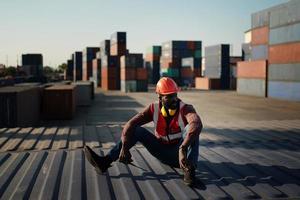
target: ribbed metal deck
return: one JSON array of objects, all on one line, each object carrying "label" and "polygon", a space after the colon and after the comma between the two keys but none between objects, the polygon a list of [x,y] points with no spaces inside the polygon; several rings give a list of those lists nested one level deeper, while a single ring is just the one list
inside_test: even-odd
[{"label": "ribbed metal deck", "polygon": [[182,180],[182,173],[180,169],[175,169],[161,163],[149,154],[140,144],[131,150],[135,166],[115,162],[106,175],[98,175],[91,165],[86,161],[82,149],[84,145],[88,145],[94,149],[100,154],[105,154],[114,143],[119,139],[122,127],[117,125],[82,126],[66,127],[53,127],[0,129],[0,199],[130,199],[280,199],[300,198],[300,120],[288,120],[282,121],[248,122],[244,124],[220,124],[213,127],[205,127],[200,140],[200,153],[197,176],[205,185],[192,188],[185,186]]}]

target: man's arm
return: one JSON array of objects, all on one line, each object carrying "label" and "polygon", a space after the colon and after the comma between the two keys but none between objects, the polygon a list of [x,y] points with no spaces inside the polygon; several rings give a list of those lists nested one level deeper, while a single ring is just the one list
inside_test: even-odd
[{"label": "man's arm", "polygon": [[123,143],[129,140],[132,135],[134,132],[137,126],[141,126],[152,121],[153,120],[152,109],[151,111],[152,104],[147,107],[141,112],[137,114],[128,121],[125,125],[122,132],[122,141]]},{"label": "man's arm", "polygon": [[200,118],[196,112],[192,105],[185,105],[185,106],[182,112],[183,116],[185,117],[189,127],[187,134],[181,146],[187,147],[194,141],[199,139],[199,135],[201,132],[203,127],[202,122]]}]

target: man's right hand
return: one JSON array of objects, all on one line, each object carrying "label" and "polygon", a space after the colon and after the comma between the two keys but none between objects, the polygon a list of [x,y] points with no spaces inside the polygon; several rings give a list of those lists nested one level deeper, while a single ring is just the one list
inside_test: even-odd
[{"label": "man's right hand", "polygon": [[128,147],[127,143],[126,142],[122,144],[122,148],[120,152],[119,158],[119,162],[121,162],[125,164],[129,164],[133,161],[132,158],[131,154]]}]

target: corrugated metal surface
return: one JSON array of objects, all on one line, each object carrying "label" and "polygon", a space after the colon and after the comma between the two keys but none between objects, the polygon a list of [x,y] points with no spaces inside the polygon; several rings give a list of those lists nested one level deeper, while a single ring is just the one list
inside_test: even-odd
[{"label": "corrugated metal surface", "polygon": [[251,34],[252,32],[251,41],[251,45],[264,45],[268,44],[269,38],[269,27],[267,26],[262,27],[253,29],[252,28]]},{"label": "corrugated metal surface", "polygon": [[251,17],[251,23],[252,29],[260,27],[267,26],[269,23],[269,9],[265,9],[265,10],[260,11],[252,14]]},{"label": "corrugated metal surface", "polygon": [[251,49],[251,55],[250,59],[253,60],[267,60],[268,58],[268,45],[258,45],[256,46],[252,46]]},{"label": "corrugated metal surface", "polygon": [[296,63],[298,64],[272,64],[268,66],[268,80],[273,81],[299,81],[300,83],[300,63]]},{"label": "corrugated metal surface", "polygon": [[261,61],[250,61],[238,62],[237,65],[237,77],[240,78],[256,78],[265,79],[267,75],[267,61],[265,60]]},{"label": "corrugated metal surface", "polygon": [[283,99],[295,101],[300,101],[300,82],[284,81],[268,81],[268,96],[271,97],[281,99]]},{"label": "corrugated metal surface", "polygon": [[[300,156],[299,147],[300,139],[299,126],[300,120],[289,121],[271,121],[249,122],[246,126],[240,126],[236,123],[211,127],[206,127],[202,134],[200,142],[198,170],[196,175],[206,186],[190,188],[184,185],[181,171],[162,164],[139,145],[131,150],[135,166],[115,162],[106,175],[98,175],[92,167],[86,160],[82,151],[83,143],[91,146],[100,154],[104,154],[119,136],[121,126],[95,126],[81,127],[84,133],[83,137],[77,134],[68,134],[68,143],[60,142],[58,133],[64,135],[74,127],[56,128],[39,128],[31,130],[37,133],[49,130],[48,136],[44,138],[30,133],[19,145],[29,142],[36,146],[45,147],[40,150],[29,149],[24,151],[1,151],[0,156],[0,199],[7,199],[152,199],[269,199],[275,199],[300,198],[300,180],[299,173],[300,165],[299,160]],[[0,129],[1,134],[19,134],[20,129]],[[7,139],[4,145],[16,144],[15,139],[20,137]],[[55,139],[49,143],[51,133]],[[55,150],[54,146],[67,148]],[[3,150],[3,141],[1,140],[1,150]],[[37,145],[42,141],[43,145]]]},{"label": "corrugated metal surface", "polygon": [[272,64],[280,64],[295,63],[299,63],[300,61],[300,42],[296,42],[298,43],[289,43],[285,44],[273,45],[269,47],[269,63]]},{"label": "corrugated metal surface", "polygon": [[264,79],[242,78],[238,78],[237,81],[237,92],[241,94],[257,96],[265,97],[266,95],[266,80]]},{"label": "corrugated metal surface", "polygon": [[293,23],[298,22],[300,21],[300,11],[299,13],[300,7],[300,2],[297,0],[292,0],[284,4],[282,4],[271,10],[270,15],[270,27],[272,28],[276,27]]},{"label": "corrugated metal surface", "polygon": [[[284,43],[300,41],[300,23],[295,23],[297,24],[294,24],[277,28],[273,29],[270,30],[270,37],[269,44],[271,45]],[[300,13],[300,8],[299,11]]]}]

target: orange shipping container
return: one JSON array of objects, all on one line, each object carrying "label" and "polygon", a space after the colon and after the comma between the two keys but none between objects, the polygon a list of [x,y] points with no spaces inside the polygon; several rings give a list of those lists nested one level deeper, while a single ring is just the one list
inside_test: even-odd
[{"label": "orange shipping container", "polygon": [[146,61],[159,61],[160,57],[159,55],[150,54],[146,54],[145,62]]},{"label": "orange shipping container", "polygon": [[296,42],[298,43],[290,43],[286,44],[274,45],[269,47],[269,63],[272,64],[282,64],[295,63],[299,63],[300,61],[300,42]]},{"label": "orange shipping container", "polygon": [[139,80],[147,80],[147,69],[145,68],[136,68],[136,79]]},{"label": "orange shipping container", "polygon": [[204,77],[196,77],[195,80],[195,88],[198,89],[208,90],[213,89],[219,89],[221,88],[221,84],[220,79],[212,79]]},{"label": "orange shipping container", "polygon": [[251,61],[237,62],[237,77],[240,78],[254,78],[265,79],[267,75],[267,62],[266,60],[263,60],[259,61]]},{"label": "orange shipping container", "polygon": [[120,69],[121,75],[120,73],[121,80],[135,80],[136,78],[136,69],[134,68],[122,68]]},{"label": "orange shipping container", "polygon": [[259,45],[268,44],[269,38],[269,28],[268,26],[264,26],[264,27],[257,28],[252,30],[252,36],[251,45]]},{"label": "orange shipping container", "polygon": [[102,78],[101,81],[101,85],[102,89],[107,90],[114,90],[118,89],[117,86],[117,80],[112,78]]}]

